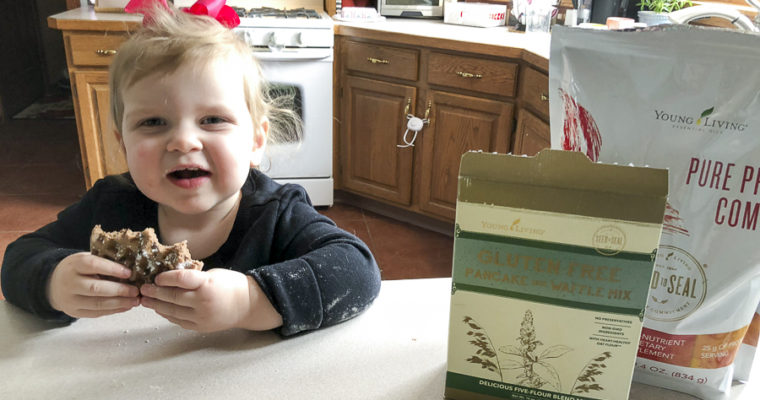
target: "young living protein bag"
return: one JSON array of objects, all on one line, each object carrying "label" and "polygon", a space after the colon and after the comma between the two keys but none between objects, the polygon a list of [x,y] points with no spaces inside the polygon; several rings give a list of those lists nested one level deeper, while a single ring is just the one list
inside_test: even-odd
[{"label": "young living protein bag", "polygon": [[733,379],[747,379],[757,345],[758,323],[752,324],[760,299],[760,98],[760,35],[680,25],[636,31],[596,31],[556,26],[551,39],[550,70],[551,147],[582,152],[594,161],[669,169],[669,196],[646,309],[634,377],[635,381],[685,392],[706,399],[727,398]]}]

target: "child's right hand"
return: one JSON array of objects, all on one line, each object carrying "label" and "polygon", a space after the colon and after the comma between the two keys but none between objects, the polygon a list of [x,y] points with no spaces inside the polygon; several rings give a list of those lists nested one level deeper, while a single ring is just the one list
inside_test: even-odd
[{"label": "child's right hand", "polygon": [[77,318],[88,317],[97,317],[126,311],[140,304],[137,286],[113,281],[106,278],[126,279],[130,277],[131,271],[122,265],[112,261],[93,255],[88,252],[79,252],[71,255],[63,259],[52,272],[47,285],[47,293],[50,304],[55,309]]}]

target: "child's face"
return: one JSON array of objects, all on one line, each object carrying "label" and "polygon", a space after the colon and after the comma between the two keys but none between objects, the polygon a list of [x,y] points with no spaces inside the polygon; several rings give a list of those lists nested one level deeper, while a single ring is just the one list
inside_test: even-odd
[{"label": "child's face", "polygon": [[236,62],[219,60],[202,67],[186,65],[169,74],[152,74],[138,81],[123,91],[124,114],[120,136],[131,175],[138,187],[145,195],[163,206],[184,214],[201,214],[215,209],[232,207],[251,168],[260,162],[264,147],[267,122],[254,126],[244,95],[241,66]]}]

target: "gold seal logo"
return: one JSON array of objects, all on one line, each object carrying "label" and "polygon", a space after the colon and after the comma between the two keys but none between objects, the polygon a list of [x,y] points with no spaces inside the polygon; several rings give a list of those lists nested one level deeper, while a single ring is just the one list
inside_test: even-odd
[{"label": "gold seal logo", "polygon": [[673,321],[682,320],[699,308],[705,298],[707,282],[703,266],[690,254],[682,249],[668,245],[661,245],[658,250],[647,303],[645,317],[660,321]]},{"label": "gold seal logo", "polygon": [[592,238],[592,245],[598,253],[607,256],[616,255],[625,248],[626,242],[626,237],[624,231],[613,225],[605,225],[596,230]]}]

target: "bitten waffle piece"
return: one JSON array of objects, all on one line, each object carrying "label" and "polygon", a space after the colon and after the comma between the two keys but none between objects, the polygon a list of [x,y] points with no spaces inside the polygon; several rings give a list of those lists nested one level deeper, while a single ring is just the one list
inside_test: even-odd
[{"label": "bitten waffle piece", "polygon": [[100,225],[96,225],[93,229],[90,240],[90,250],[92,254],[120,263],[131,269],[133,273],[128,280],[138,286],[144,283],[152,283],[156,275],[167,270],[184,269],[202,270],[203,263],[192,259],[185,240],[170,246],[160,244],[153,229],[147,228],[141,232],[135,232],[128,229],[123,229],[117,232],[106,232],[102,230]]}]

